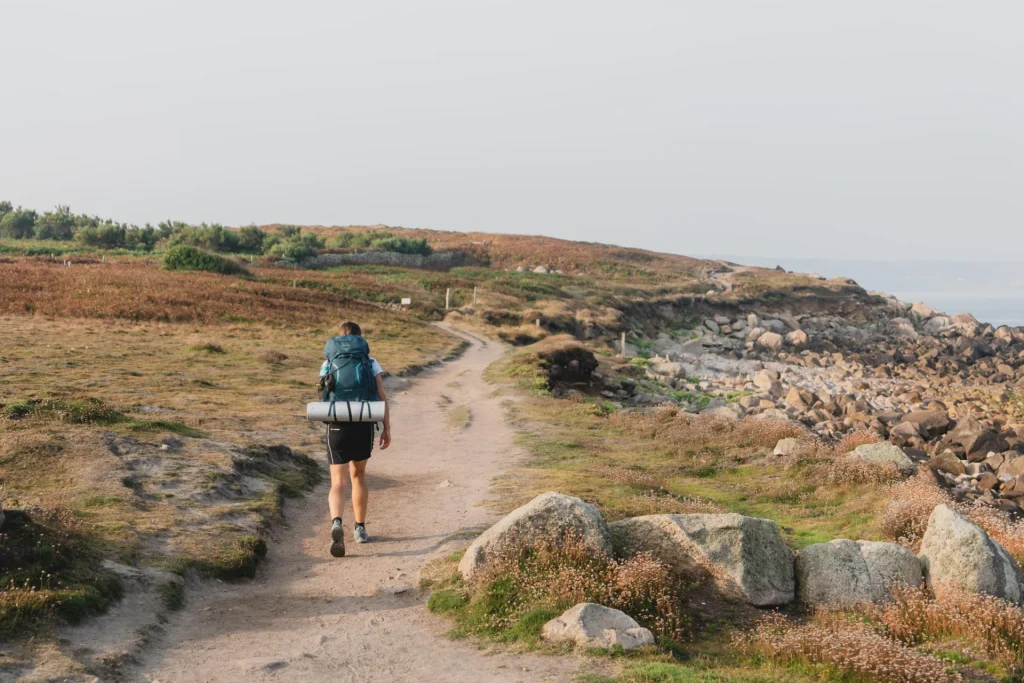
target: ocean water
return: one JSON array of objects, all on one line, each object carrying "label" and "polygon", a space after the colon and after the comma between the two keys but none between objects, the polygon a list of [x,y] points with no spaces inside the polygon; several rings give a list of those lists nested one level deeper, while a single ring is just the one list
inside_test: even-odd
[{"label": "ocean water", "polygon": [[1024,326],[1024,262],[912,261],[866,261],[831,259],[717,255],[713,257],[741,264],[768,267],[781,266],[790,271],[819,274],[828,277],[851,277],[866,289],[890,293],[909,303],[920,301],[947,314],[972,313],[979,321],[997,325]]}]

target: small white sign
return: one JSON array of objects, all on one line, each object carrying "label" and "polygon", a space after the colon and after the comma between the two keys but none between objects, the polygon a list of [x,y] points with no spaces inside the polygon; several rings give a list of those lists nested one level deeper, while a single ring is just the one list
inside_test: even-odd
[{"label": "small white sign", "polygon": [[402,305],[407,306],[412,304],[412,302],[411,298],[402,298],[401,303]]}]

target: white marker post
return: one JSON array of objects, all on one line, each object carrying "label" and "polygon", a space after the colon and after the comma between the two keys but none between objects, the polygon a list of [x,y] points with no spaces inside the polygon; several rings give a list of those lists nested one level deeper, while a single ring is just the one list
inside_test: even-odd
[{"label": "white marker post", "polygon": [[447,288],[446,292],[446,296],[445,309],[449,311],[450,305],[450,300],[451,288]]},{"label": "white marker post", "polygon": [[478,287],[474,286],[473,297],[473,305],[475,306],[477,303],[477,288]]},{"label": "white marker post", "polygon": [[623,331],[621,337],[621,356],[625,357],[627,355],[626,348],[626,333],[627,332]]}]

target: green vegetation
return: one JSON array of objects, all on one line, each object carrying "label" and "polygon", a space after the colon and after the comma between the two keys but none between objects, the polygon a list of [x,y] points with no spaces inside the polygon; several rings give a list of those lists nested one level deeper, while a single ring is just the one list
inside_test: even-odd
[{"label": "green vegetation", "polygon": [[157,585],[157,590],[165,607],[169,610],[175,611],[181,609],[185,603],[185,586],[184,581],[178,580],[166,580]]},{"label": "green vegetation", "polygon": [[124,415],[106,405],[100,399],[90,398],[74,400],[66,400],[51,398],[42,398],[15,402],[4,405],[2,415],[11,420],[19,420],[35,416],[40,416],[50,419],[73,424],[95,423],[100,424],[112,424],[126,420]]},{"label": "green vegetation", "polygon": [[205,251],[193,246],[181,244],[171,247],[164,258],[164,268],[168,270],[201,271],[230,275],[243,274],[247,272],[244,267],[233,260],[216,254]]},{"label": "green vegetation", "polygon": [[337,248],[370,248],[405,254],[418,254],[426,256],[431,254],[432,250],[425,238],[410,238],[400,237],[386,231],[374,230],[342,232],[331,242],[331,246]]},{"label": "green vegetation", "polygon": [[87,616],[101,612],[122,595],[122,587],[116,575],[100,569],[98,555],[91,548],[73,516],[67,510],[55,511],[35,517],[22,510],[6,509],[4,513],[6,518],[0,533],[0,638],[29,634],[40,628],[60,622],[76,623]]}]

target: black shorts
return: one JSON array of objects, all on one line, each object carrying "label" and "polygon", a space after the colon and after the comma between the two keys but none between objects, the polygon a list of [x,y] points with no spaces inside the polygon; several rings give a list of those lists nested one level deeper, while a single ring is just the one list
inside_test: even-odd
[{"label": "black shorts", "polygon": [[367,423],[329,423],[327,427],[327,445],[328,461],[330,465],[345,464],[352,461],[361,461],[369,458],[373,449],[375,434],[375,422]]}]

